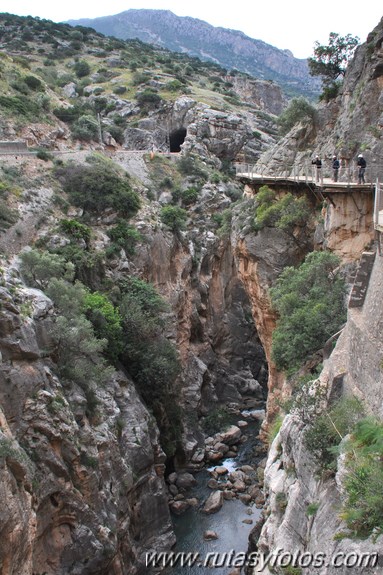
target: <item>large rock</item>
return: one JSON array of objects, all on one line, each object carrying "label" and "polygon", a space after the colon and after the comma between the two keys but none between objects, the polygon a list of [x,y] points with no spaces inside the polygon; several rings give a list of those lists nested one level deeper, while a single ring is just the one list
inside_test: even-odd
[{"label": "large rock", "polygon": [[220,434],[221,436],[221,441],[227,445],[234,445],[240,440],[242,433],[240,428],[234,425],[232,425],[225,431]]},{"label": "large rock", "polygon": [[216,490],[211,493],[206,501],[202,510],[205,514],[210,514],[218,512],[221,508],[223,504],[224,499],[222,491],[221,491]]},{"label": "large rock", "polygon": [[206,530],[203,535],[204,539],[210,541],[210,540],[214,540],[218,539],[218,533],[217,535],[216,531],[210,530]]},{"label": "large rock", "polygon": [[181,473],[177,476],[176,481],[176,486],[180,489],[189,489],[197,483],[196,478],[190,473]]}]

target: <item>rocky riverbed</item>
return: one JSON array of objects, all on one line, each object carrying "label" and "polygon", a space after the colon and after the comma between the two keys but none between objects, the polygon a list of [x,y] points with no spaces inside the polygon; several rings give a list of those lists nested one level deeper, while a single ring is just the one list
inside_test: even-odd
[{"label": "rocky riverbed", "polygon": [[[200,561],[204,561],[208,553],[213,553],[210,566],[214,568],[215,573],[226,575],[241,572],[233,570],[229,564],[229,554],[233,549],[236,553],[247,552],[249,533],[259,519],[264,502],[264,498],[262,490],[265,448],[258,439],[258,432],[264,413],[261,409],[242,413],[240,419],[225,430],[205,439],[204,467],[199,472],[180,471],[169,474],[167,480],[169,499],[177,541],[174,551],[199,553]],[[176,566],[166,572],[175,575],[201,573],[201,566],[196,565],[192,566]]]}]

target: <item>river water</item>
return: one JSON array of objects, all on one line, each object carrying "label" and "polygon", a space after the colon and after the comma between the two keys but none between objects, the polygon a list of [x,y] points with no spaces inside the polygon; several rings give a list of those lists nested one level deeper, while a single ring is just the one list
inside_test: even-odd
[{"label": "river water", "polygon": [[[211,491],[206,485],[210,478],[209,469],[214,469],[214,466],[202,470],[195,474],[197,485],[188,492],[187,497],[196,497],[200,503],[198,508],[189,508],[183,515],[173,515],[172,518],[177,541],[174,552],[199,553],[198,562],[193,566],[183,566],[179,565],[166,571],[166,575],[200,575],[206,572],[221,575],[228,575],[236,565],[233,562],[234,553],[243,555],[247,551],[249,534],[260,516],[261,509],[257,509],[253,503],[246,505],[238,499],[224,501],[222,508],[216,513],[208,515],[201,512],[201,508]],[[239,446],[237,458],[231,459],[223,459],[218,463],[231,471],[243,465],[255,465],[259,459],[254,450],[258,442],[257,438],[260,424],[253,420],[244,431],[248,439]],[[208,530],[215,531],[218,535],[218,539],[210,541],[204,540],[204,533]],[[201,567],[208,553],[215,554],[209,556],[211,560],[211,567]],[[252,525],[242,521],[252,519]]]}]

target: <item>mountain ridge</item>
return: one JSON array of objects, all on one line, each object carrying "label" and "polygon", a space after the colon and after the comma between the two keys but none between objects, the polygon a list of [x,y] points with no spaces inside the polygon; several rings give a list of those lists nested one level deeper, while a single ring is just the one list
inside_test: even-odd
[{"label": "mountain ridge", "polygon": [[282,50],[258,39],[253,39],[240,31],[213,26],[202,20],[190,17],[180,17],[168,10],[131,9],[118,14],[92,19],[67,20],[70,25],[88,26],[108,36],[114,36],[125,40],[134,38],[172,50],[199,57],[200,59],[214,61],[224,67],[241,71],[262,79],[272,80],[280,84],[288,96],[301,95],[314,99],[320,92],[320,82],[309,75],[307,60],[295,58],[290,50]]}]

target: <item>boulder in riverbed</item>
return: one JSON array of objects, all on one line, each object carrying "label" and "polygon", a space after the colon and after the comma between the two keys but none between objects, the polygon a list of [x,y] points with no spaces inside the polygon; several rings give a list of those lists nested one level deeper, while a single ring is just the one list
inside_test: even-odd
[{"label": "boulder in riverbed", "polygon": [[188,502],[184,500],[182,501],[172,501],[170,504],[170,508],[173,513],[177,515],[180,515],[186,511],[190,506]]},{"label": "boulder in riverbed", "polygon": [[183,474],[179,474],[176,480],[176,484],[178,488],[183,489],[189,489],[197,483],[197,482],[195,478],[192,474],[188,473],[181,473]]},{"label": "boulder in riverbed", "polygon": [[218,539],[218,535],[215,531],[211,530],[206,530],[203,535],[205,540],[214,540]]},{"label": "boulder in riverbed", "polygon": [[234,425],[232,425],[225,431],[220,434],[221,436],[221,441],[227,445],[232,445],[238,442],[240,438],[242,433],[240,428]]},{"label": "boulder in riverbed", "polygon": [[220,491],[216,490],[211,493],[205,503],[202,511],[207,514],[210,514],[215,513],[220,510],[223,504],[223,493]]},{"label": "boulder in riverbed", "polygon": [[219,466],[215,468],[215,472],[219,475],[224,475],[228,473],[228,469],[224,466]]}]

